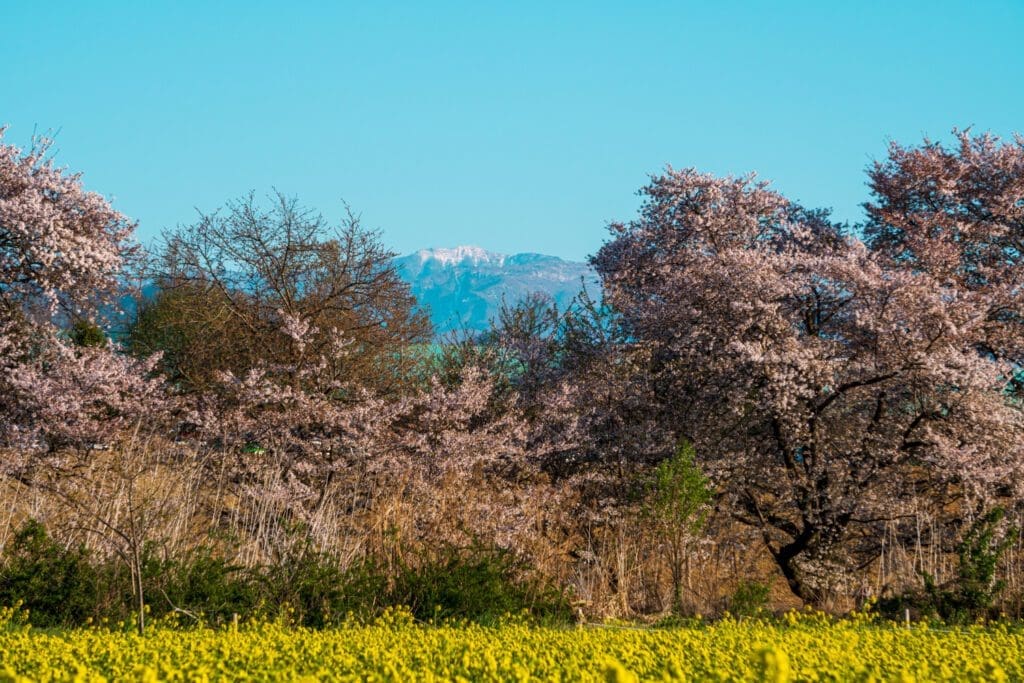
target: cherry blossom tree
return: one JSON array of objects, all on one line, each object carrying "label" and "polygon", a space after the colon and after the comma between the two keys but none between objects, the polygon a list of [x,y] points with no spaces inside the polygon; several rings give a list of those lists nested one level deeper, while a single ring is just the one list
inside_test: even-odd
[{"label": "cherry blossom tree", "polygon": [[132,250],[130,239],[134,226],[101,196],[83,189],[80,176],[56,167],[47,156],[49,145],[42,139],[27,151],[2,142],[4,130],[0,128],[0,302],[5,318],[24,316],[32,322],[47,321],[59,308],[72,315],[89,315],[100,304],[110,300],[117,288],[117,276]]},{"label": "cherry blossom tree", "polygon": [[93,320],[102,306],[113,304],[118,294],[121,269],[136,255],[130,239],[134,226],[99,195],[83,189],[80,176],[56,167],[47,155],[48,143],[42,139],[27,151],[3,142],[0,128],[0,397],[0,441],[17,446],[22,454],[40,445],[50,449],[98,441],[144,415],[150,416],[162,390],[146,378],[150,365],[124,358],[104,339],[79,347],[60,330],[72,322]]},{"label": "cherry blossom tree", "polygon": [[1020,364],[1024,357],[1024,301],[1021,296],[1024,271],[1024,136],[1005,143],[987,134],[972,137],[967,131],[956,131],[956,144],[953,149],[927,139],[920,147],[905,147],[893,142],[887,158],[872,165],[868,173],[874,199],[866,205],[869,217],[866,232],[870,245],[887,256],[891,266],[926,272],[945,286],[955,287],[960,296],[976,299],[979,309],[986,313],[984,351]]},{"label": "cherry blossom tree", "polygon": [[986,496],[1008,482],[1021,482],[1023,421],[1020,409],[1005,394],[1015,368],[996,354],[984,352],[993,337],[993,297],[985,290],[872,249],[828,219],[827,213],[802,209],[752,177],[726,178],[670,168],[643,191],[646,200],[636,221],[611,225],[612,237],[594,259],[611,303],[623,314],[636,341],[650,345],[659,402],[677,434],[690,440],[720,496],[719,507],[757,530],[795,595],[818,603],[847,572],[870,558],[874,549],[854,542],[881,521],[896,518],[916,493],[955,490],[959,495]]},{"label": "cherry blossom tree", "polygon": [[[120,552],[131,569],[138,603],[139,632],[144,628],[141,547],[152,506],[141,504],[134,487],[147,465],[129,442],[106,458],[81,457],[90,446],[104,445],[124,433],[132,443],[145,419],[148,427],[158,422],[170,404],[162,383],[149,377],[158,357],[140,361],[123,356],[95,324],[102,307],[113,307],[121,293],[120,275],[137,252],[130,240],[134,226],[101,196],[83,189],[80,176],[56,167],[47,155],[48,143],[42,139],[27,151],[3,142],[0,128],[0,449],[0,473],[59,499],[62,506],[83,517],[86,527],[105,537],[130,544],[132,553]],[[95,495],[94,485],[107,485],[109,493],[129,488],[128,520],[121,525],[105,507],[111,502]]]}]

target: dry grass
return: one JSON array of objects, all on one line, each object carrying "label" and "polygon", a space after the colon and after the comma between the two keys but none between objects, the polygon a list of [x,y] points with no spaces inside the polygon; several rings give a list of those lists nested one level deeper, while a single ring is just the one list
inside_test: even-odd
[{"label": "dry grass", "polygon": [[[153,544],[169,557],[202,544],[230,554],[235,561],[249,566],[276,562],[301,542],[335,555],[343,566],[370,556],[386,567],[427,557],[445,545],[495,544],[511,548],[541,575],[569,589],[580,611],[590,618],[635,618],[666,613],[671,603],[670,574],[665,554],[639,517],[625,513],[598,523],[580,514],[580,500],[534,481],[515,488],[482,476],[466,481],[454,477],[428,482],[413,472],[373,472],[364,468],[341,470],[322,481],[308,482],[300,496],[279,466],[248,467],[243,475],[224,455],[154,440],[135,440],[115,449],[63,455],[61,468],[39,467],[29,481],[6,478],[0,481],[0,544],[5,544],[15,529],[30,518],[38,519],[67,547],[83,545],[102,557],[125,556],[134,545]],[[710,615],[724,612],[739,581],[754,580],[771,585],[770,607],[778,612],[798,605],[756,536],[738,525],[717,525],[709,536],[696,541],[685,567],[684,607],[689,613]],[[886,526],[880,555],[847,583],[847,591],[830,599],[825,608],[845,612],[869,595],[893,594],[920,583],[921,572],[928,572],[942,582],[956,571],[956,558],[931,541],[949,532],[924,510],[908,519]],[[1019,540],[1007,553],[999,574],[1007,583],[1005,610],[1020,617],[1024,582],[1024,548]]]}]

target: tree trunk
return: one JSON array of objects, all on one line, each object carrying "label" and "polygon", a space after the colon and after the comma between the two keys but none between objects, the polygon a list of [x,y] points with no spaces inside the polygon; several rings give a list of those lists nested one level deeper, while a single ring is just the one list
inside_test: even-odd
[{"label": "tree trunk", "polygon": [[816,560],[824,561],[827,557],[830,548],[838,546],[850,522],[850,514],[840,514],[819,525],[807,525],[791,542],[776,549],[768,542],[768,548],[793,594],[810,605],[819,605],[826,595],[820,578],[816,580],[806,569],[806,563]]},{"label": "tree trunk", "polygon": [[137,598],[137,607],[138,611],[137,624],[137,629],[140,636],[144,636],[145,626],[145,602],[143,590],[143,583],[141,557],[139,550],[138,545],[133,543],[132,552],[133,573],[135,578],[135,587]]},{"label": "tree trunk", "polygon": [[781,571],[792,593],[806,603],[812,605],[817,605],[823,597],[817,588],[809,585],[803,572],[799,566],[799,559],[806,549],[794,548],[794,543],[783,547],[777,552],[772,553],[777,565]]},{"label": "tree trunk", "polygon": [[683,615],[683,610],[684,565],[684,554],[685,554],[683,542],[678,538],[671,539],[671,575],[673,587],[672,606],[672,613],[676,615]]}]

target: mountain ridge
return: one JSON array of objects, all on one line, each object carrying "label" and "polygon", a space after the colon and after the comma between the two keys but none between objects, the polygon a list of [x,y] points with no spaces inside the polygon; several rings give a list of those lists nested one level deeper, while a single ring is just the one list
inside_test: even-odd
[{"label": "mountain ridge", "polygon": [[566,306],[584,286],[591,295],[599,294],[600,286],[596,273],[588,264],[543,254],[528,252],[506,255],[469,244],[454,247],[428,248],[395,258],[395,265],[419,303],[428,309],[437,334],[463,329],[474,331],[486,329],[491,319],[496,316],[503,302],[514,304],[529,295],[538,292],[547,295],[560,306]]}]

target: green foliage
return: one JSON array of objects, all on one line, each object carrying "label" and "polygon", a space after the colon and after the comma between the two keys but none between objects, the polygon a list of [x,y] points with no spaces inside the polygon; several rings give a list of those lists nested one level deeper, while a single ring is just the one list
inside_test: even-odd
[{"label": "green foliage", "polygon": [[390,595],[391,604],[408,606],[416,618],[423,620],[463,619],[481,622],[495,623],[505,615],[527,613],[532,617],[542,621],[566,623],[572,620],[572,610],[565,595],[560,591],[537,582],[523,579],[521,568],[507,550],[474,548],[467,553],[450,548],[438,559],[411,566],[401,567]]},{"label": "green foliage", "polygon": [[1017,540],[1020,530],[1014,527],[1004,528],[1005,511],[997,506],[973,521],[956,547],[959,562],[956,577],[940,585],[929,572],[920,572],[923,583],[922,589],[879,600],[876,606],[878,613],[890,619],[902,621],[906,609],[915,617],[930,617],[949,624],[963,624],[994,615],[997,600],[1005,588],[1005,582],[996,578],[996,572],[1005,553]]},{"label": "green foliage", "polygon": [[[83,548],[67,548],[55,542],[38,521],[30,520],[17,530],[5,548],[0,573],[0,606],[20,605],[27,613],[29,623],[38,627],[72,626],[103,618],[119,620],[129,617],[135,605],[131,580],[122,563],[113,559],[106,561],[97,560]],[[261,597],[251,573],[224,560],[201,548],[180,559],[159,559],[151,546],[147,547],[142,565],[147,604],[156,618],[176,610],[210,623],[227,623],[233,614],[253,614]]]},{"label": "green foliage", "polygon": [[672,610],[676,615],[683,612],[683,567],[693,539],[702,531],[707,521],[708,507],[713,495],[709,482],[695,462],[695,452],[691,443],[685,440],[680,442],[674,454],[659,464],[650,480],[642,510],[644,518],[650,523],[652,530],[667,550],[667,559],[670,567],[673,587]]},{"label": "green foliage", "polygon": [[88,348],[103,347],[107,342],[107,337],[103,330],[96,324],[84,319],[77,319],[68,331],[68,335],[73,343],[79,347]]},{"label": "green foliage", "polygon": [[248,358],[247,349],[239,345],[229,326],[223,323],[216,325],[204,324],[196,311],[220,321],[230,320],[229,301],[219,292],[213,289],[182,284],[159,290],[150,298],[140,300],[137,305],[136,318],[127,330],[127,347],[134,356],[144,358],[160,352],[159,369],[171,383],[182,389],[191,390],[207,387],[215,371],[219,369],[239,370],[238,361],[245,362]]},{"label": "green foliage", "polygon": [[290,618],[305,626],[319,628],[342,622],[349,615],[366,618],[376,615],[386,602],[387,576],[371,561],[362,561],[344,570],[331,556],[306,547],[263,571],[260,581],[270,612],[279,607],[290,609]]},{"label": "green foliage", "polygon": [[956,579],[946,586],[937,585],[934,577],[927,573],[923,573],[925,588],[924,592],[923,611],[935,614],[947,622],[966,622],[985,615],[991,611],[996,599],[1006,586],[1004,581],[995,579],[996,570],[1005,552],[1017,539],[1020,530],[1012,527],[1000,534],[1000,528],[1005,516],[1004,509],[996,507],[974,521],[957,548],[959,563]]},{"label": "green foliage", "polygon": [[767,613],[769,603],[770,591],[770,585],[754,580],[743,580],[738,584],[729,600],[729,610],[734,616],[747,617],[761,616]]},{"label": "green foliage", "polygon": [[[314,628],[332,627],[352,618],[368,622],[382,615],[389,607],[406,606],[421,621],[459,619],[496,623],[508,614],[527,615],[539,621],[564,623],[572,620],[572,611],[564,594],[541,583],[524,579],[525,572],[508,551],[475,547],[463,552],[451,548],[436,558],[400,567],[394,575],[368,558],[343,568],[335,558],[300,543],[270,567],[240,568],[202,546],[179,558],[160,557],[155,546],[147,546],[141,563],[146,602],[154,619],[172,613],[209,624],[228,624],[236,614],[242,617],[284,617],[288,622]],[[43,627],[73,626],[104,618],[114,622],[129,620],[136,603],[131,578],[120,561],[98,561],[83,549],[66,549],[50,538],[41,524],[31,520],[18,530],[6,548],[0,576],[0,607],[20,606],[32,625]]]},{"label": "green foliage", "polygon": [[11,606],[20,602],[22,610],[27,610],[29,623],[39,627],[69,626],[82,623],[95,615],[100,596],[97,583],[98,576],[84,548],[68,549],[58,544],[48,536],[44,527],[34,520],[29,520],[18,529],[4,549],[4,560],[0,569],[0,606]]},{"label": "green foliage", "polygon": [[713,497],[709,482],[695,462],[695,452],[692,444],[684,439],[678,446],[673,456],[661,462],[655,470],[649,486],[644,510],[647,517],[670,532],[679,531],[693,535],[699,533],[704,527],[707,517],[707,506]]},{"label": "green foliage", "polygon": [[198,548],[187,556],[178,560],[148,561],[144,564],[144,583],[147,603],[156,617],[177,610],[209,623],[220,624],[229,623],[234,614],[245,615],[254,613],[260,602],[258,585],[250,571],[213,554],[208,548]]}]

